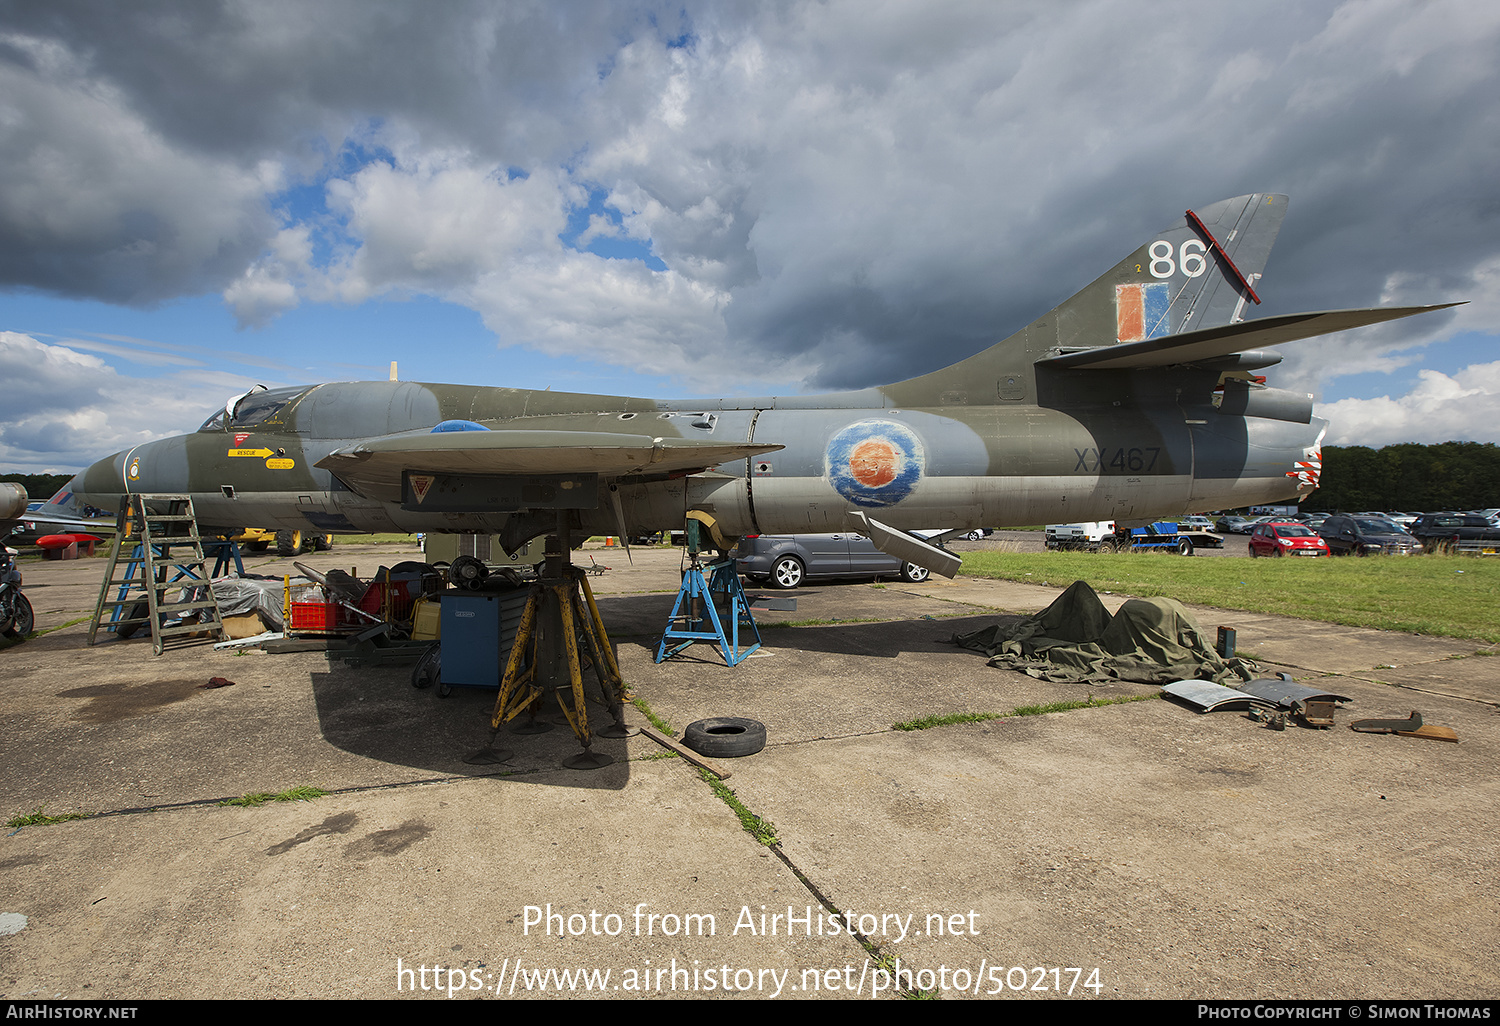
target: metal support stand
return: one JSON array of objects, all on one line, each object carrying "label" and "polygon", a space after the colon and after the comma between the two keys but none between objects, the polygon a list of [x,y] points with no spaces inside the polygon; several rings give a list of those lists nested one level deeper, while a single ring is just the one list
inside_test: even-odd
[{"label": "metal support stand", "polygon": [[203,542],[204,557],[212,555],[215,561],[210,577],[215,579],[229,575],[232,569],[234,576],[243,578],[245,574],[239,544],[231,538]]},{"label": "metal support stand", "polygon": [[[584,571],[569,562],[568,528],[560,515],[558,534],[549,536],[541,579],[532,584],[501,683],[492,720],[492,741],[502,725],[529,709],[534,714],[545,696],[545,683],[551,680],[561,709],[584,751],[563,761],[567,768],[597,769],[613,762],[612,756],[590,750],[594,734],[589,726],[582,672],[585,655],[593,668],[605,703],[615,720],[611,726],[597,732],[601,737],[628,737],[623,710],[623,681]],[[468,758],[471,763],[504,762],[513,754],[488,746]]]},{"label": "metal support stand", "polygon": [[[710,576],[705,580],[703,569],[694,552],[655,657],[657,664],[684,650],[697,641],[715,642],[728,666],[734,667],[761,646],[761,638],[738,574],[736,561],[730,557],[709,564]],[[747,626],[755,641],[742,650],[740,646],[741,625]],[[682,643],[668,649],[669,642],[678,640]],[[719,605],[721,598],[724,614],[721,618]]]}]

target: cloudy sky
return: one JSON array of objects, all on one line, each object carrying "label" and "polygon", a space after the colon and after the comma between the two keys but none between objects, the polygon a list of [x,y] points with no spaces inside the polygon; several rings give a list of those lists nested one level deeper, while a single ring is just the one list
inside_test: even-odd
[{"label": "cloudy sky", "polygon": [[136,441],[191,429],[245,386],[386,377],[393,359],[405,379],[664,396],[817,392],[893,381],[973,354],[1060,302],[1190,208],[1251,191],[1289,193],[1290,211],[1262,283],[1259,315],[1373,305],[1469,301],[1456,310],[1288,346],[1271,383],[1316,392],[1337,444],[1500,439],[1500,8],[1490,0],[1254,3],[1048,2],[440,3],[351,0],[0,2],[0,471],[71,470]]}]

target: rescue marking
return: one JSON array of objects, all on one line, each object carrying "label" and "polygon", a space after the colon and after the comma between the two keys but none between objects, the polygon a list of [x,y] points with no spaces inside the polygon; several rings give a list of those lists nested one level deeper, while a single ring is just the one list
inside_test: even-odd
[{"label": "rescue marking", "polygon": [[227,451],[228,457],[243,457],[268,458],[274,455],[274,451],[268,448],[258,448],[254,449],[242,448],[232,448]]},{"label": "rescue marking", "polygon": [[830,441],[825,452],[825,475],[841,496],[855,505],[871,508],[890,506],[909,496],[924,472],[925,454],[921,441],[911,429],[899,423],[883,420],[864,420],[841,429]]},{"label": "rescue marking", "polygon": [[235,447],[241,447],[250,436],[250,432],[237,432],[234,436],[234,443]]}]

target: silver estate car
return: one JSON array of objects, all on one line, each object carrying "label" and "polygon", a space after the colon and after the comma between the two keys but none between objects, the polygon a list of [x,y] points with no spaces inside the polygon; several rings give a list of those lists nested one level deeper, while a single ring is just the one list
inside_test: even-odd
[{"label": "silver estate car", "polygon": [[911,563],[905,563],[877,549],[869,539],[855,533],[777,536],[749,535],[742,537],[733,554],[739,565],[740,573],[752,582],[788,589],[795,588],[809,578],[874,578],[898,575],[907,582],[922,582],[930,576],[929,570]]}]

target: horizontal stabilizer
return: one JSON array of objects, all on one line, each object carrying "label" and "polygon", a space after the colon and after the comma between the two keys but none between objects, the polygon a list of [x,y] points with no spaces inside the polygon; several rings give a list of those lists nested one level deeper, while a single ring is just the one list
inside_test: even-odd
[{"label": "horizontal stabilizer", "polygon": [[1139,369],[1200,362],[1250,350],[1388,321],[1459,305],[1452,303],[1430,306],[1377,308],[1293,314],[1259,319],[1139,341],[1066,352],[1036,360],[1038,366],[1068,369]]},{"label": "horizontal stabilizer", "polygon": [[403,473],[475,475],[550,475],[593,472],[607,478],[639,473],[699,472],[729,461],[782,449],[783,445],[712,442],[600,432],[529,430],[507,430],[404,434],[363,441],[335,451],[317,463],[359,494],[385,501],[401,502]]},{"label": "horizontal stabilizer", "polygon": [[951,579],[960,567],[962,562],[961,558],[945,550],[927,543],[908,533],[891,528],[872,519],[861,511],[849,511],[848,517],[857,531],[869,537],[877,549],[904,561],[912,563]]}]

